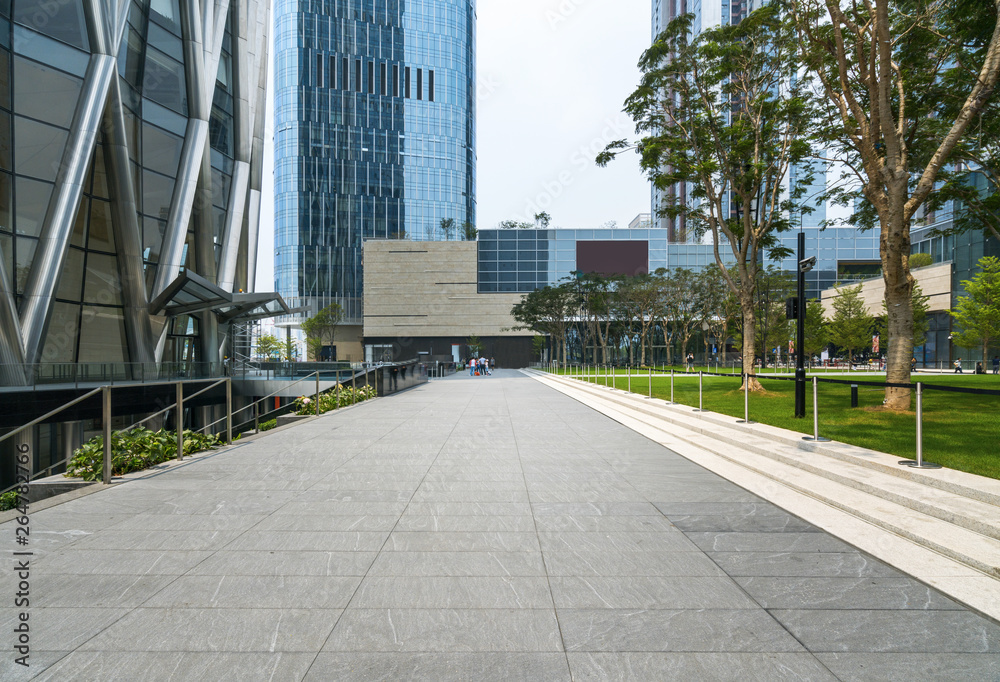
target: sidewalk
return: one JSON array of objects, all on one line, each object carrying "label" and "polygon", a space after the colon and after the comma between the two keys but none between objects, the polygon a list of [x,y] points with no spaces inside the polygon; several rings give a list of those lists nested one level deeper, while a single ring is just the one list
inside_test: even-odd
[{"label": "sidewalk", "polygon": [[[0,673],[3,680],[609,680],[747,680],[997,679],[1000,675],[1000,626],[830,534],[556,390],[518,372],[500,370],[491,377],[456,376],[319,418],[176,467],[31,514],[31,669],[15,666],[11,640],[19,608],[0,609],[4,642]],[[10,605],[17,587],[10,560],[3,562],[2,582]],[[0,525],[0,547],[15,552],[14,524]]]}]

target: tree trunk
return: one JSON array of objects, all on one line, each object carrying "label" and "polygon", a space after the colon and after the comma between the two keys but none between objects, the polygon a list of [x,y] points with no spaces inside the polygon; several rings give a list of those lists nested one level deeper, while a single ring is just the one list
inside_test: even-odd
[{"label": "tree trunk", "polygon": [[755,364],[755,353],[756,319],[753,296],[743,291],[740,296],[743,324],[742,352],[743,362],[743,373],[747,376],[740,390],[746,390],[746,383],[749,382],[749,390],[756,392],[766,392],[756,377]]},{"label": "tree trunk", "polygon": [[[902,183],[889,186],[894,196],[890,196],[890,205],[884,220],[889,224],[883,225],[880,246],[885,292],[888,343],[886,383],[910,384],[911,359],[913,350],[914,319],[912,305],[913,278],[909,271],[908,260],[910,249],[910,226],[903,213],[906,188],[905,179]],[[884,407],[889,410],[902,411],[909,410],[911,405],[911,390],[904,388],[894,388],[886,387]]]}]

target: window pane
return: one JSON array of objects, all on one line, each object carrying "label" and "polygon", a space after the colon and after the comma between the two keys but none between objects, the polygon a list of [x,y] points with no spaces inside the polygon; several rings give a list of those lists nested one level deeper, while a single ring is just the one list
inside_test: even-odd
[{"label": "window pane", "polygon": [[12,177],[5,173],[0,173],[0,232],[13,232],[12,216],[11,212],[12,200],[11,193]]},{"label": "window pane", "polygon": [[82,84],[82,80],[18,56],[14,56],[15,112],[33,118],[66,128],[70,127]]},{"label": "window pane", "polygon": [[154,23],[150,23],[148,27],[148,44],[160,50],[179,61],[183,61],[183,46],[180,38]]},{"label": "window pane", "polygon": [[94,196],[106,199],[110,198],[109,193],[103,146],[99,144],[95,146],[93,167],[94,168],[92,193]]},{"label": "window pane", "polygon": [[121,305],[120,287],[116,257],[91,252],[87,254],[84,295],[84,302],[106,305]]},{"label": "window pane", "polygon": [[173,110],[183,114],[187,114],[185,79],[182,65],[159,51],[147,47],[145,70],[143,82],[143,95]]},{"label": "window pane", "polygon": [[180,18],[179,5],[177,0],[151,0],[150,5],[150,17],[154,20],[177,34],[180,34]]},{"label": "window pane", "polygon": [[0,107],[11,109],[11,99],[10,76],[9,72],[10,66],[9,54],[5,50],[0,50]]},{"label": "window pane", "polygon": [[80,209],[78,209],[73,232],[71,236],[71,244],[82,249],[86,247],[86,226],[89,215],[87,208],[87,198],[82,196]]},{"label": "window pane", "polygon": [[144,167],[172,177],[176,175],[184,139],[148,125],[143,127],[143,161]]},{"label": "window pane", "polygon": [[134,86],[139,87],[142,70],[142,40],[140,34],[134,29],[129,27],[126,39],[122,43],[118,62],[120,75],[128,82]]},{"label": "window pane", "polygon": [[110,202],[93,199],[91,202],[88,249],[115,253],[115,245],[113,231]]},{"label": "window pane", "polygon": [[169,215],[174,183],[173,179],[148,171],[143,171],[143,213],[158,218],[166,220]]},{"label": "window pane", "polygon": [[65,44],[21,27],[14,26],[14,52],[64,70],[81,77],[85,75],[88,62],[88,54]]},{"label": "window pane", "polygon": [[59,283],[56,295],[57,298],[78,302],[81,300],[81,296],[83,284],[84,258],[84,251],[73,248],[69,248],[59,278]]},{"label": "window pane", "polygon": [[61,164],[64,150],[68,135],[67,131],[20,117],[15,117],[15,146],[16,172],[20,175],[26,175],[45,180],[54,182]]},{"label": "window pane", "polygon": [[37,239],[18,237],[16,243],[15,284],[17,294],[23,293],[25,284],[27,280],[37,244]]},{"label": "window pane", "polygon": [[80,309],[79,305],[60,302],[54,302],[52,309],[52,313],[42,354],[42,361],[47,363],[68,362],[75,362]]},{"label": "window pane", "polygon": [[122,310],[113,308],[104,308],[83,306],[80,329],[79,362],[125,362],[126,338]]},{"label": "window pane", "polygon": [[81,0],[61,0],[54,2],[47,0],[17,0],[14,7],[14,21],[30,28],[68,43],[82,49],[89,49],[85,17]]},{"label": "window pane", "polygon": [[53,186],[52,184],[37,181],[18,177],[16,181],[16,217],[15,226],[18,233],[26,235],[39,236]]}]

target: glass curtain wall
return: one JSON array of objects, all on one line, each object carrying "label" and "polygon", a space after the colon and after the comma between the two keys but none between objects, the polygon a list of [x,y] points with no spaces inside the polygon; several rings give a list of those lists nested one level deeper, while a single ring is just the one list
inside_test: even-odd
[{"label": "glass curtain wall", "polygon": [[464,223],[475,223],[474,33],[475,11],[472,0],[375,0],[278,0],[275,6],[276,83],[275,100],[275,288],[292,307],[308,306],[310,315],[334,300],[344,307],[348,324],[361,324],[362,246],[365,239],[459,239]]}]

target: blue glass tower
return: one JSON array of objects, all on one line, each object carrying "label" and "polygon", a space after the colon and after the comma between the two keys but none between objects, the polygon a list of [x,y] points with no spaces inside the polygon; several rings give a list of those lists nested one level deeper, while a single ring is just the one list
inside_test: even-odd
[{"label": "blue glass tower", "polygon": [[[278,0],[275,5],[276,84],[275,93],[275,287],[292,307],[309,307],[305,317],[333,301],[343,305],[347,324],[361,324],[362,246],[365,239],[460,239],[464,223],[475,224],[475,0]],[[452,221],[446,235],[441,220]]]}]

